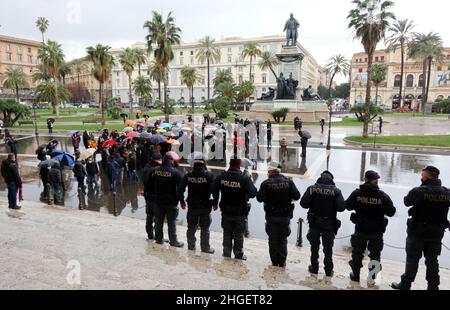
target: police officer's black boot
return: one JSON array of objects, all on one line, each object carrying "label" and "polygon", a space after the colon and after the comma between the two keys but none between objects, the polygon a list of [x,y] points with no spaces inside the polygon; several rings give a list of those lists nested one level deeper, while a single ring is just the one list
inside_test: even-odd
[{"label": "police officer's black boot", "polygon": [[401,290],[406,291],[411,290],[411,285],[412,284],[401,281],[403,282],[397,283],[392,283],[391,286],[394,290]]},{"label": "police officer's black boot", "polygon": [[308,269],[309,273],[313,274],[314,275],[318,275],[319,270],[319,266],[317,265],[309,265]]}]

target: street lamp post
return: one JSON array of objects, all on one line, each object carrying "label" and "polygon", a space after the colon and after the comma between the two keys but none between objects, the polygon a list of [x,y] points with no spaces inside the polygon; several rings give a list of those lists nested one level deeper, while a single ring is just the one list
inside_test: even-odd
[{"label": "street lamp post", "polygon": [[332,101],[330,98],[329,101],[327,103],[329,110],[329,128],[328,137],[327,146],[326,148],[329,152],[331,149],[331,136],[332,118]]},{"label": "street lamp post", "polygon": [[36,108],[36,104],[37,103],[33,102],[32,107],[33,107],[34,117],[35,134],[35,135],[37,138],[39,134],[38,131],[37,123]]}]

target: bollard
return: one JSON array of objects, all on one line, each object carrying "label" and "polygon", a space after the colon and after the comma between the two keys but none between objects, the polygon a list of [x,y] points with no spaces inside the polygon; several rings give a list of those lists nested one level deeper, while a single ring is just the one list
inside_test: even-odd
[{"label": "bollard", "polygon": [[303,245],[302,233],[304,220],[301,218],[299,218],[298,223],[297,240],[296,246],[298,247],[302,247]]},{"label": "bollard", "polygon": [[113,214],[116,218],[118,215],[118,214],[116,206],[116,192],[114,189],[113,194]]}]

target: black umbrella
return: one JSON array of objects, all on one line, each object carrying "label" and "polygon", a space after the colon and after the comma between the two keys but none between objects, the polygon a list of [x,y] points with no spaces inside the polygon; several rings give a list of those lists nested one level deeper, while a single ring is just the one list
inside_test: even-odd
[{"label": "black umbrella", "polygon": [[122,113],[121,115],[120,113],[120,117],[124,118],[128,118],[128,114],[126,114]]},{"label": "black umbrella", "polygon": [[139,137],[143,139],[150,139],[152,138],[152,134],[151,134],[147,132],[142,132],[144,133],[141,133]]},{"label": "black umbrella", "polygon": [[150,116],[145,114],[145,115],[142,116],[145,118],[147,117],[148,119]]},{"label": "black umbrella", "polygon": [[49,118],[48,117],[47,122],[51,122],[54,123],[55,121],[55,119],[53,118]]},{"label": "black umbrella", "polygon": [[157,145],[163,143],[164,143],[168,140],[166,138],[160,135],[154,135],[150,138],[150,142],[154,145]]},{"label": "black umbrella", "polygon": [[311,136],[310,132],[306,131],[301,131],[302,135],[303,138],[304,136],[304,138],[309,140],[310,139],[312,138],[312,134]]}]

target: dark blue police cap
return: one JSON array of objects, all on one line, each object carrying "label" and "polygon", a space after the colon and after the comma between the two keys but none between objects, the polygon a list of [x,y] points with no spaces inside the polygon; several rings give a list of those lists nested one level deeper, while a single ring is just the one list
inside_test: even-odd
[{"label": "dark blue police cap", "polygon": [[377,180],[381,178],[379,174],[377,172],[370,170],[365,173],[365,178],[368,180]]}]

